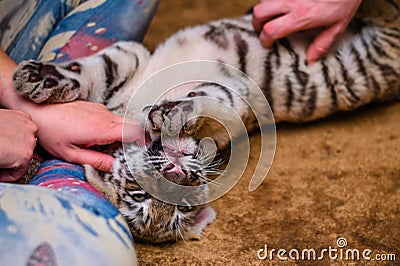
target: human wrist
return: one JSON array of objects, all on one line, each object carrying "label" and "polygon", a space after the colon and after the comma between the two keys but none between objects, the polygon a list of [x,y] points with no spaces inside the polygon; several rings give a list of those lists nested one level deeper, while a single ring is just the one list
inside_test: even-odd
[{"label": "human wrist", "polygon": [[0,84],[0,98],[3,100],[0,100],[0,106],[1,106],[8,109],[15,110],[19,110],[31,114],[35,112],[39,109],[40,109],[39,105],[36,104],[25,99],[17,93],[12,84],[10,85],[5,85],[8,87],[3,87],[4,85]]},{"label": "human wrist", "polygon": [[5,52],[0,49],[0,107],[16,110],[24,111],[30,114],[39,108],[39,106],[25,99],[18,94],[14,87],[13,82],[13,73],[17,65]]},{"label": "human wrist", "polygon": [[12,77],[15,67],[16,69],[16,64],[5,52],[0,49],[0,106],[11,109],[19,109],[17,108],[12,108],[18,106],[18,96],[14,90]]}]

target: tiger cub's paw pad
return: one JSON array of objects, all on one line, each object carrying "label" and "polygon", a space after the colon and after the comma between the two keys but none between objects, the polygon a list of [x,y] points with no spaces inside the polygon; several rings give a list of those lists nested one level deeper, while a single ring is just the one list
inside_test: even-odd
[{"label": "tiger cub's paw pad", "polygon": [[20,95],[36,103],[42,103],[46,102],[48,103],[72,101],[76,99],[79,95],[79,82],[73,79],[66,78],[58,71],[54,65],[41,63],[36,61],[31,60],[29,61],[24,61],[20,64],[18,66],[13,76],[15,88],[16,88]]}]

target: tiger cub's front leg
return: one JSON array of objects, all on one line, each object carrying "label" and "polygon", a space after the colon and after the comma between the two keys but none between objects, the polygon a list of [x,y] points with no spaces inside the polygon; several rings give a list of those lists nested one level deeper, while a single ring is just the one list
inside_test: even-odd
[{"label": "tiger cub's front leg", "polygon": [[[230,139],[238,136],[243,128],[235,125],[239,122],[242,127],[249,113],[249,108],[241,96],[219,84],[206,82],[199,85],[190,90],[183,97],[172,97],[173,100],[163,100],[146,109],[148,118],[145,122],[146,130],[156,136],[164,134],[168,136],[189,135],[199,140],[205,137],[211,137],[216,143],[219,148],[223,148],[229,143]],[[226,132],[228,127],[230,132]]]},{"label": "tiger cub's front leg", "polygon": [[92,56],[64,63],[47,63],[30,60],[21,62],[14,73],[13,77],[15,86],[20,95],[36,103],[53,103],[68,102],[76,100],[84,100],[103,103],[113,96],[118,89],[122,88],[125,83],[129,81],[137,70],[142,65],[146,65],[149,56],[147,51],[142,45],[131,42],[119,42],[107,48]]}]

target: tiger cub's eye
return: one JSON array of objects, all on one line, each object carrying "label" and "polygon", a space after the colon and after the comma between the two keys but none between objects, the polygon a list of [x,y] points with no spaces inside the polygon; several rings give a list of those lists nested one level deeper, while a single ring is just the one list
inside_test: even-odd
[{"label": "tiger cub's eye", "polygon": [[142,202],[149,198],[150,196],[149,194],[144,191],[138,190],[140,191],[134,191],[130,193],[129,193],[133,199],[134,201],[138,202]]},{"label": "tiger cub's eye", "polygon": [[179,211],[185,213],[190,212],[194,210],[194,206],[190,206],[186,205],[189,203],[185,200],[183,200],[182,203],[182,205],[178,205],[177,207]]},{"label": "tiger cub's eye", "polygon": [[192,206],[177,206],[178,210],[182,212],[182,213],[186,213],[190,212],[194,210],[194,207]]}]

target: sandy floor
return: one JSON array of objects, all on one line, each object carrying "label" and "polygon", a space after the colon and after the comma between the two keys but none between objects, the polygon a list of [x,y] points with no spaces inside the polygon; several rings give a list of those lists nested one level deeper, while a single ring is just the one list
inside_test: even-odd
[{"label": "sandy floor", "polygon": [[[248,192],[247,188],[256,160],[251,159],[249,168],[238,185],[226,195],[212,204],[218,215],[216,222],[208,227],[203,239],[199,241],[185,242],[156,246],[137,243],[138,260],[140,264],[179,265],[211,265],[215,264],[240,265],[248,265],[269,264],[271,260],[259,261],[256,252],[267,244],[269,249],[296,249],[300,251],[313,248],[319,252],[325,248],[337,248],[336,240],[343,236],[347,241],[347,247],[338,250],[356,249],[360,250],[371,249],[373,258],[377,254],[396,254],[398,263],[400,259],[400,122],[400,103],[395,103],[381,106],[368,106],[351,113],[339,114],[321,121],[298,125],[283,124],[277,127],[277,149],[272,168],[263,184],[254,192]],[[191,25],[213,19],[243,14],[255,1],[201,1],[169,0],[162,1],[145,41],[145,45],[152,48],[172,33],[186,25]],[[329,260],[327,252],[323,264],[332,263],[336,264],[346,263],[345,260]],[[254,135],[250,140],[256,148],[260,138]],[[275,252],[272,262],[280,262]]]}]

